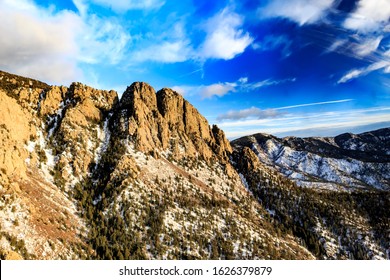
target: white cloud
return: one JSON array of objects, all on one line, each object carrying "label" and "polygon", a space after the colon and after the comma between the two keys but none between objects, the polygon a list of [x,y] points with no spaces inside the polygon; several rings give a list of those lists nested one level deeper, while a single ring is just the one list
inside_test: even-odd
[{"label": "white cloud", "polygon": [[233,83],[219,83],[217,84],[213,84],[208,86],[204,86],[200,88],[200,92],[199,92],[202,99],[211,98],[215,96],[221,97],[231,92],[235,91],[237,85]]},{"label": "white cloud", "polygon": [[386,0],[360,0],[357,5],[356,10],[347,18],[343,24],[345,28],[362,32],[371,32],[377,30],[383,30],[383,28],[389,27],[390,9],[390,1]]},{"label": "white cloud", "polygon": [[182,86],[175,86],[171,87],[172,90],[177,92],[184,96],[185,95],[186,95],[188,89],[186,87]]},{"label": "white cloud", "polygon": [[280,17],[287,18],[291,20],[296,22],[301,25],[314,23],[326,15],[327,11],[332,7],[335,1],[333,0],[291,0],[287,1],[283,0],[274,0],[269,2],[269,4],[264,7],[260,8],[258,11],[260,17]]},{"label": "white cloud", "polygon": [[[118,63],[123,59],[125,47],[131,37],[114,21],[106,21],[94,16],[81,13],[79,14],[66,10],[58,12],[38,6],[32,0],[0,0],[0,17],[2,21],[0,28],[0,68],[15,73],[36,78],[51,83],[65,84],[77,80],[83,80],[83,73],[79,66],[79,62],[94,63],[107,63],[114,64]],[[85,8],[82,1],[77,2],[80,9]]]},{"label": "white cloud", "polygon": [[279,117],[284,114],[282,113],[272,109],[262,110],[256,107],[252,107],[250,108],[237,111],[233,110],[232,110],[224,114],[219,115],[216,120],[218,121],[233,120],[233,121],[251,118],[263,119]]},{"label": "white cloud", "polygon": [[206,39],[200,48],[199,53],[201,59],[206,59],[211,58],[229,60],[244,52],[247,47],[253,42],[253,38],[246,32],[242,28],[243,22],[243,18],[239,15],[231,11],[227,8],[226,8],[207,21],[205,25],[205,29],[207,33]]},{"label": "white cloud", "polygon": [[44,80],[48,82],[61,83],[73,80],[80,75],[80,70],[77,66],[77,62],[76,58],[79,51],[76,44],[77,38],[77,34],[73,31],[79,29],[83,24],[80,18],[75,14],[69,11],[53,14],[48,10],[42,8],[38,8],[32,1],[26,0],[22,0],[6,1],[4,0],[0,2],[0,16],[2,23],[0,26],[0,68],[12,72]]},{"label": "white cloud", "polygon": [[372,64],[364,68],[357,69],[353,69],[346,73],[343,77],[338,80],[337,84],[345,83],[356,78],[367,75],[372,72],[375,71],[382,69],[386,72],[388,68],[389,66],[390,68],[390,61],[380,61]]},{"label": "white cloud", "polygon": [[92,2],[96,4],[111,8],[113,10],[119,13],[128,11],[129,10],[134,10],[153,9],[157,9],[164,5],[165,1],[159,0],[141,0],[143,1],[135,0],[114,0],[116,1],[108,0],[89,0]]}]

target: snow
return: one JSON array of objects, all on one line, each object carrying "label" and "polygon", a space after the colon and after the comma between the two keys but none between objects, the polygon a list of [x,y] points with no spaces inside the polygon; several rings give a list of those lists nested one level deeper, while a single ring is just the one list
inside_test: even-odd
[{"label": "snow", "polygon": [[97,167],[97,165],[100,161],[102,154],[107,150],[109,142],[111,137],[111,133],[108,126],[109,125],[109,121],[112,115],[112,113],[111,112],[104,122],[103,127],[103,132],[98,126],[97,130],[98,134],[98,138],[100,142],[100,143],[97,149],[95,150],[94,161],[96,165]]},{"label": "snow", "polygon": [[266,210],[271,216],[275,216],[275,212],[276,214],[275,210],[266,209]]},{"label": "snow", "polygon": [[[327,183],[330,189],[336,189],[342,186],[349,186],[345,189],[356,188],[365,188],[367,184],[375,187],[379,189],[385,189],[390,187],[385,182],[381,182],[377,176],[378,170],[382,170],[385,172],[378,172],[386,175],[385,170],[390,170],[390,164],[386,163],[376,163],[364,162],[349,158],[340,159],[336,158],[325,157],[305,151],[297,151],[287,147],[281,147],[280,144],[272,140],[268,140],[263,150],[255,144],[252,145],[252,148],[256,153],[261,161],[267,164],[272,165],[287,177],[297,182],[298,185],[312,186],[319,185],[326,188]],[[270,162],[271,158],[274,163]]]},{"label": "snow", "polygon": [[65,109],[65,104],[62,100],[60,104],[59,103],[59,108],[53,117],[49,119],[48,123],[51,123],[54,119],[54,123],[51,124],[51,127],[48,132],[48,137],[50,138],[53,134],[57,127],[58,127],[60,119],[62,118],[64,109]]},{"label": "snow", "polygon": [[239,172],[239,176],[243,184],[248,191],[251,192],[247,181],[244,175],[240,173]]}]

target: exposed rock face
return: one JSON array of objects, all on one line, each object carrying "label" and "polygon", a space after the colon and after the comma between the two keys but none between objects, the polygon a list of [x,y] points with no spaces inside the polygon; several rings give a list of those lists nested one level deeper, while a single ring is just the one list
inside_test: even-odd
[{"label": "exposed rock face", "polygon": [[[359,199],[360,203],[335,203],[320,194],[300,189],[290,180],[285,178],[272,166],[273,152],[260,154],[251,138],[234,144],[234,150],[222,131],[216,126],[210,126],[205,118],[177,92],[165,88],[157,92],[146,83],[137,82],[128,87],[120,99],[115,91],[98,90],[76,82],[67,87],[50,86],[34,80],[0,72],[0,258],[17,257],[13,252],[26,259],[278,259],[349,258],[385,258],[383,228],[388,228],[387,212],[380,212],[377,207],[367,207],[367,203],[376,200],[383,209],[389,208],[385,195],[367,192],[345,200]],[[350,143],[376,153],[373,157],[384,153],[373,146],[363,144],[365,137],[356,138],[346,135],[334,142]],[[333,230],[326,221],[335,221],[342,236],[338,246]],[[369,244],[357,240],[354,234],[365,234]],[[269,136],[271,146],[282,146],[277,138]],[[347,212],[354,216],[344,220],[339,217]],[[301,147],[301,140],[294,139],[292,146]],[[360,222],[349,226],[349,220]],[[340,253],[328,249],[338,247]],[[343,234],[346,227],[349,234]],[[331,207],[324,210],[323,205]],[[268,155],[268,161],[262,161]]]},{"label": "exposed rock face", "polygon": [[[268,220],[260,218],[266,213],[248,193],[229,160],[232,149],[223,132],[216,126],[210,127],[205,118],[179,94],[169,89],[163,89],[157,92],[146,83],[133,83],[119,100],[116,92],[97,90],[75,82],[69,87],[50,86],[33,80],[0,72],[0,191],[2,195],[0,202],[0,248],[5,252],[14,252],[26,259],[93,258],[166,258],[313,258],[311,253],[299,245],[292,236],[281,237]],[[284,248],[281,252],[276,252],[278,247]],[[19,238],[21,231],[25,239]],[[2,258],[12,255],[7,253]]]},{"label": "exposed rock face", "polygon": [[180,95],[170,89],[165,88],[155,93],[154,89],[144,83],[134,83],[124,93],[120,103],[120,123],[125,124],[123,127],[123,132],[127,132],[134,139],[138,149],[144,152],[169,149],[173,149],[173,155],[176,160],[185,157],[200,157],[208,161],[213,157],[217,156],[216,160],[220,160],[225,163],[229,162],[227,156],[232,150],[229,143],[225,137],[223,132],[215,126],[211,129],[206,119],[200,115],[198,111]]},{"label": "exposed rock face", "polygon": [[0,105],[1,109],[0,114],[0,135],[1,139],[0,146],[0,168],[5,175],[11,176],[18,175],[24,178],[26,175],[25,159],[27,158],[27,153],[23,147],[23,146],[29,139],[30,135],[32,135],[32,129],[29,125],[29,117],[27,113],[23,111],[17,103],[16,100],[4,94],[0,94]]},{"label": "exposed rock face", "polygon": [[8,260],[23,260],[23,258],[17,253],[13,251],[3,251],[5,252],[0,252],[1,259]]}]

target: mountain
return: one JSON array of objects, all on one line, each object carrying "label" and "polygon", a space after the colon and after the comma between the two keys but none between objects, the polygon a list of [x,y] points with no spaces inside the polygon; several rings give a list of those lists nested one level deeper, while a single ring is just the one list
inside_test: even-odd
[{"label": "mountain", "polygon": [[250,147],[256,154],[262,163],[284,175],[301,186],[328,189],[350,191],[356,189],[370,190],[368,189],[390,190],[390,128],[386,128],[356,135],[349,132],[332,138],[305,138],[287,137],[282,139],[266,134],[258,134],[233,141],[233,145],[237,147],[244,146]]},{"label": "mountain", "polygon": [[[353,188],[349,191],[300,187],[269,162],[264,163],[250,141],[229,142],[218,126],[210,126],[205,118],[179,94],[169,88],[156,91],[146,83],[135,82],[119,97],[115,91],[98,90],[76,82],[68,86],[53,86],[31,79],[0,71],[0,257],[4,259],[277,259],[351,258],[378,259],[389,258],[389,198],[385,183],[386,169],[379,182],[383,183],[380,188]],[[379,150],[381,141],[374,142],[361,137],[369,146],[371,158],[385,154]],[[383,163],[383,158],[378,157],[376,163]]]}]

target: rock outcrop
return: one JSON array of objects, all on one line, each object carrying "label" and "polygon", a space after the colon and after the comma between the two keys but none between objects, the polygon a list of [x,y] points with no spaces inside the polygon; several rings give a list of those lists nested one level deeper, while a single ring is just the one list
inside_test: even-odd
[{"label": "rock outcrop", "polygon": [[[233,142],[233,149],[224,132],[215,125],[210,126],[204,116],[178,93],[166,88],[156,91],[147,83],[137,82],[130,85],[119,99],[115,91],[98,90],[76,82],[69,86],[50,86],[41,82],[0,71],[0,258],[22,258],[24,259],[313,259],[313,258],[384,258],[388,238],[383,229],[388,229],[388,212],[382,210],[390,208],[386,195],[373,191],[336,194],[298,188],[291,179],[283,177],[272,161],[286,154],[283,144],[289,143],[289,149],[315,148],[320,141],[321,147],[336,145],[346,153],[368,152],[377,162],[387,155],[376,147],[380,142],[389,140],[375,133],[376,143],[371,145],[368,136],[341,136],[326,144],[320,140],[310,143],[299,139],[282,140],[267,135],[266,145],[267,152],[259,153],[259,148],[265,148],[256,136]],[[332,149],[322,151],[329,155]],[[366,239],[358,239],[362,233]]]},{"label": "rock outcrop", "polygon": [[208,161],[214,158],[224,163],[228,163],[228,155],[232,150],[223,132],[215,126],[211,129],[206,119],[188,102],[179,94],[170,89],[164,88],[156,93],[152,87],[145,83],[141,83],[137,82],[129,86],[121,98],[119,112],[121,128],[123,133],[128,133],[134,140],[138,149],[143,152],[171,149],[175,159],[179,159],[185,157],[199,157]]}]

